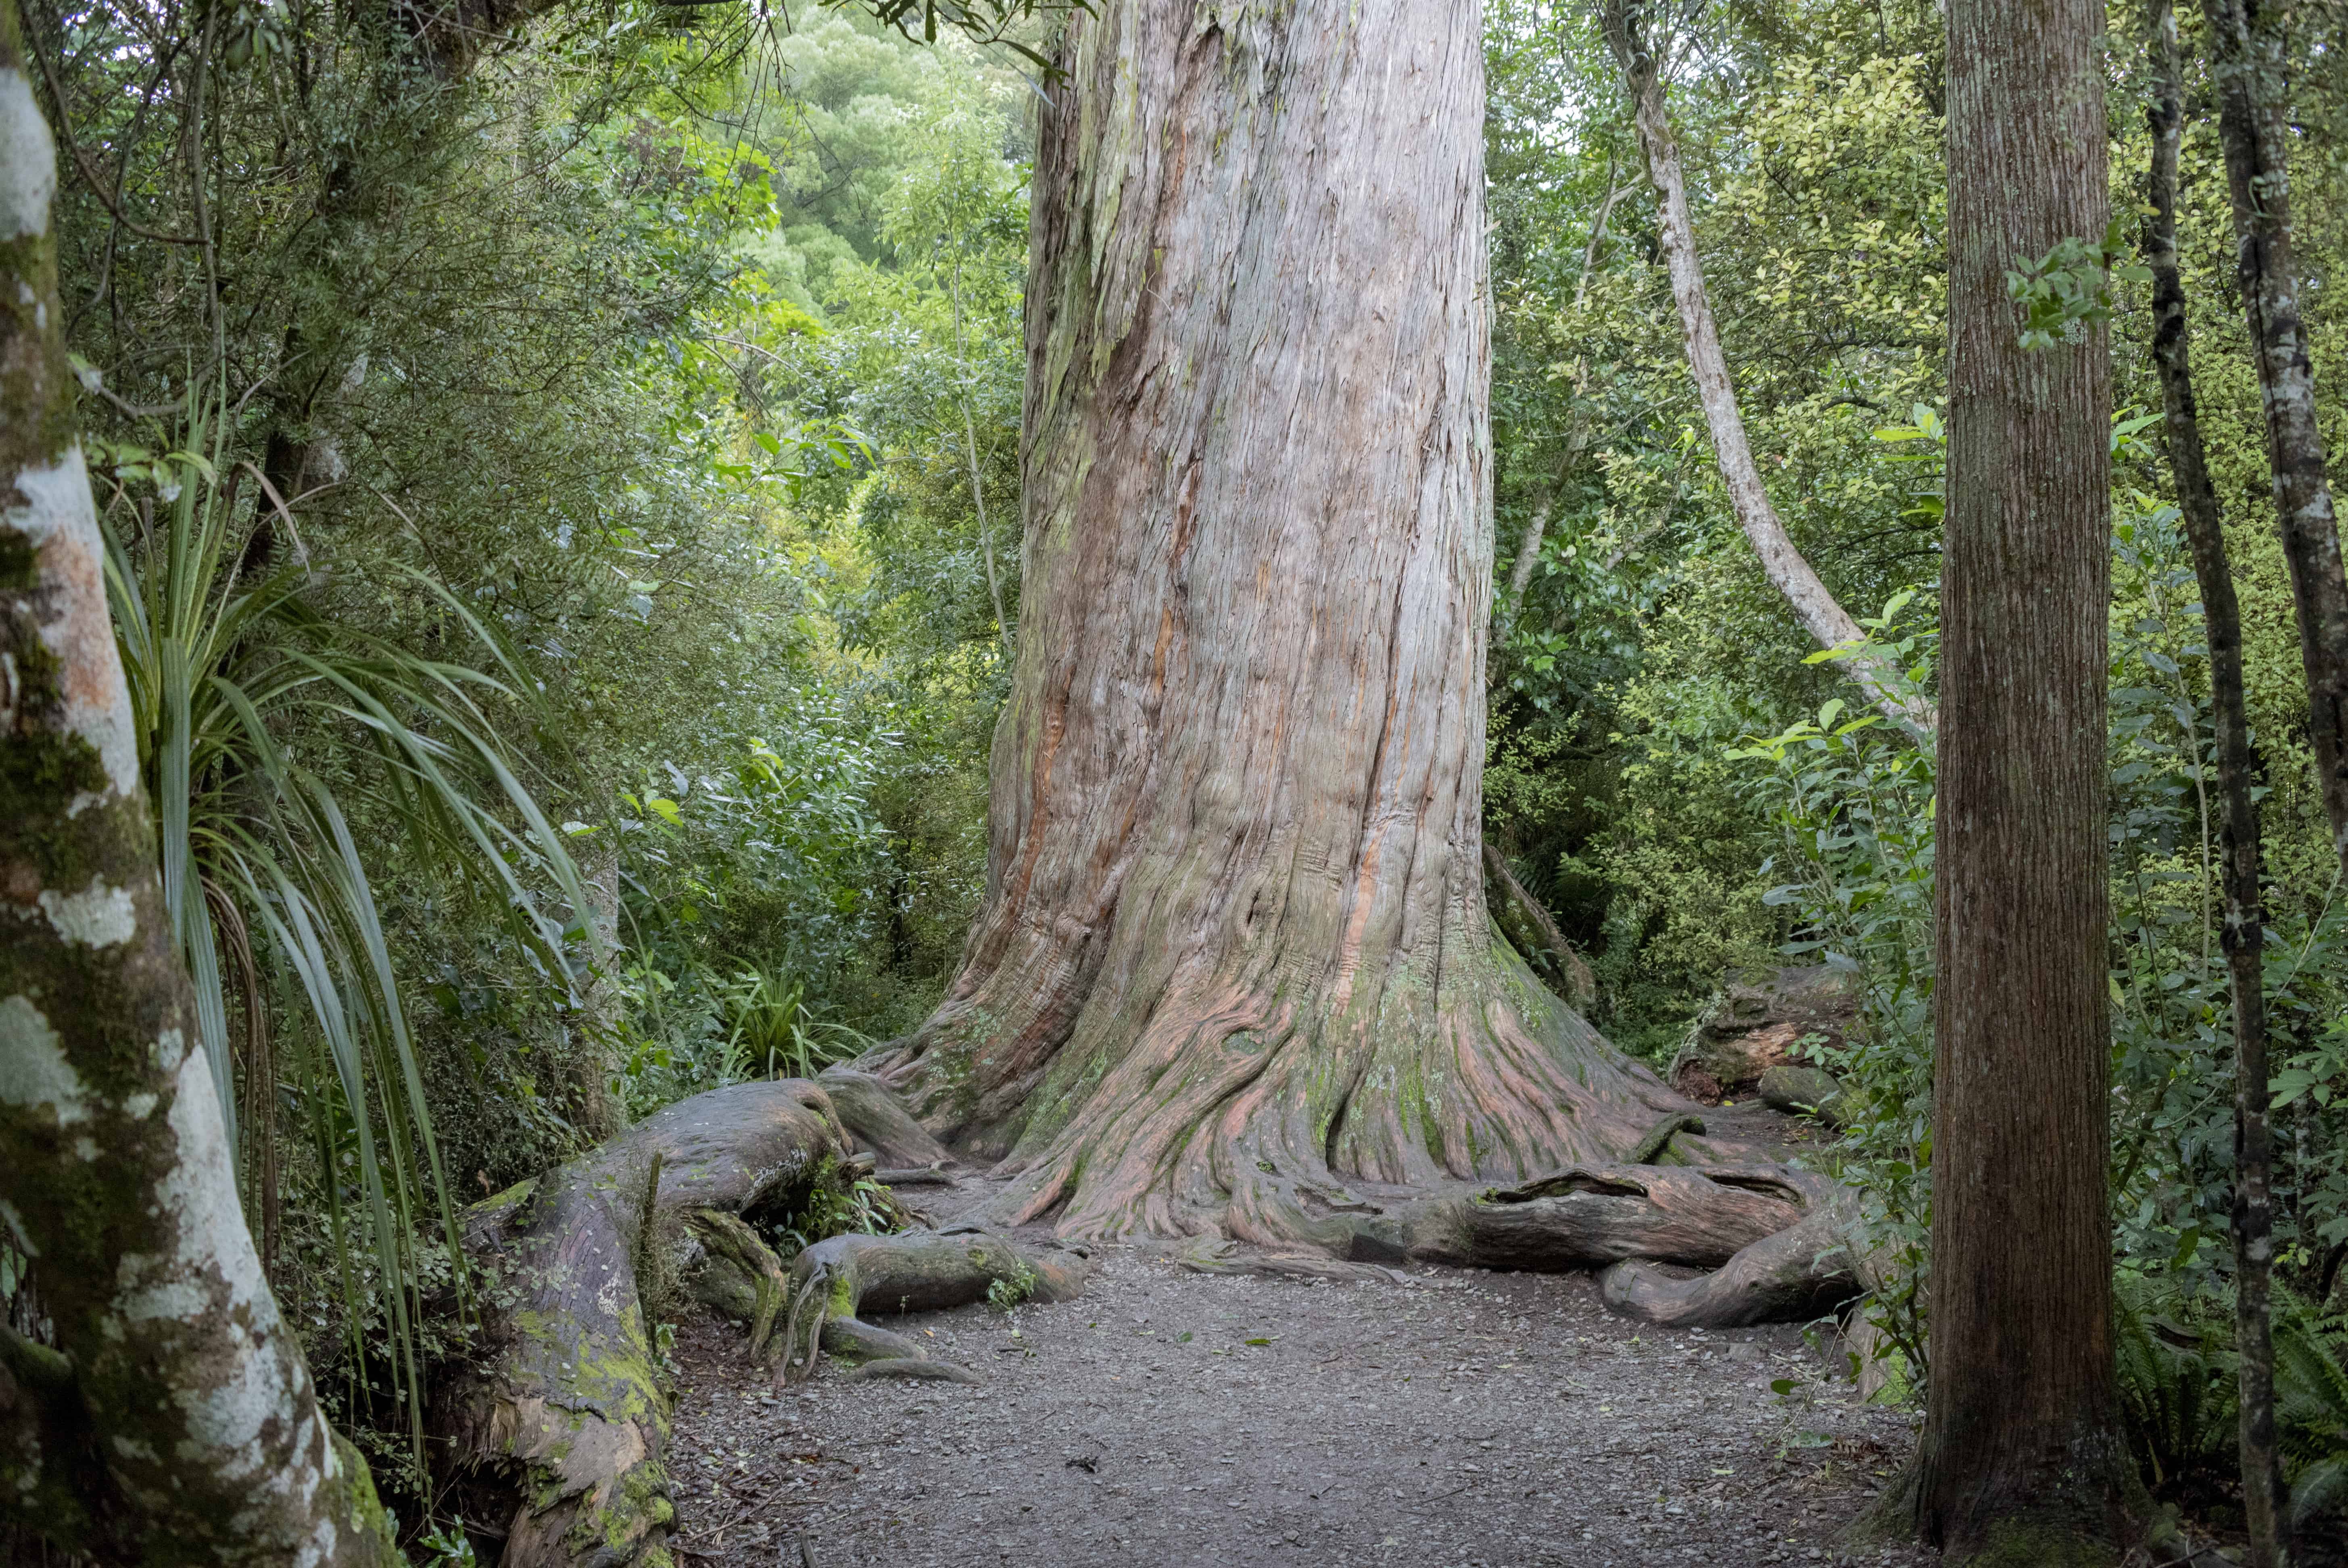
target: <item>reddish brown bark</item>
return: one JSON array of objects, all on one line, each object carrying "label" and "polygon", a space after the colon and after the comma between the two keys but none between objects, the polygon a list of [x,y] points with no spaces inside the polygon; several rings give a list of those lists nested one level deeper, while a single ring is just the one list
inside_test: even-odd
[{"label": "reddish brown bark", "polygon": [[2104,11],[2096,0],[1952,0],[1948,9],[1952,354],[1941,681],[1931,1356],[1926,1421],[1908,1499],[1921,1533],[1961,1561],[2091,1562],[2126,1532],[2130,1464],[2118,1431],[2109,1273],[2105,797],[2110,378],[2105,331],[2093,322],[2045,350],[2024,349],[2006,274],[2067,240],[2101,241],[2108,218],[2100,39]]},{"label": "reddish brown bark", "polygon": [[1203,1231],[1347,1249],[1375,1193],[1615,1160],[1680,1099],[1542,990],[1489,928],[1480,879],[1482,687],[1490,560],[1479,27],[1468,0],[1320,0],[1273,11],[1218,13],[1182,0],[1112,0],[1071,18],[1040,131],[1029,299],[1023,611],[1014,694],[995,736],[988,894],[949,999],[920,1033],[871,1062],[937,1133],[1018,1172],[1009,1217],[1054,1216],[1065,1235]]}]

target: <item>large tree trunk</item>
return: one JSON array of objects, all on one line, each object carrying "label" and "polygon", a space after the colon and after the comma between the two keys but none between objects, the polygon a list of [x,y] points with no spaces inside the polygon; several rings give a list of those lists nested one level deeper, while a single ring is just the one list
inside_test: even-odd
[{"label": "large tree trunk", "polygon": [[2283,63],[2281,6],[2257,0],[2205,0],[2238,247],[2237,277],[2260,377],[2272,491],[2293,594],[2310,700],[2309,733],[2337,856],[2348,871],[2348,591],[2314,395],[2309,339],[2300,303],[2290,209],[2288,87]]},{"label": "large tree trunk", "polygon": [[2154,277],[2155,355],[2162,384],[2168,453],[2203,603],[2222,819],[2223,948],[2231,982],[2236,1046],[2236,1182],[2232,1220],[2236,1250],[2237,1343],[2240,1358],[2240,1439],[2250,1568],[2275,1568],[2286,1495],[2274,1425],[2274,1371],[2269,1285],[2272,1254],[2271,1137],[2262,968],[2263,926],[2256,769],[2245,694],[2241,626],[2217,491],[2209,473],[2191,375],[2187,310],[2177,250],[2178,167],[2183,119],[2180,54],[2172,0],[2154,0],[2150,28],[2157,97],[2147,113],[2152,138],[2147,251]]},{"label": "large tree trunk", "polygon": [[1028,326],[1023,617],[1014,692],[994,740],[988,893],[949,998],[921,1032],[871,1061],[935,1132],[1018,1173],[1003,1217],[1054,1217],[1065,1235],[1190,1232],[1348,1249],[1370,1191],[1524,1175],[1620,1158],[1660,1116],[1691,1108],[1541,989],[1488,926],[1479,856],[1485,625],[1490,567],[1480,31],[1472,0],[1312,0],[1286,8],[1219,13],[1188,0],[1107,0],[1070,18],[1037,151]]},{"label": "large tree trunk", "polygon": [[50,226],[55,149],[30,87],[15,5],[0,5],[0,1219],[31,1263],[57,1344],[35,1345],[0,1326],[0,1516],[104,1563],[388,1563],[396,1560],[364,1462],[324,1421],[298,1344],[281,1319],[239,1208],[216,1079],[198,1040],[191,988],[165,910],[129,704],[103,592],[103,551],[76,426]]},{"label": "large tree trunk", "polygon": [[2100,241],[2109,215],[2100,42],[2104,12],[2096,0],[1951,0],[1948,11],[1952,354],[1941,684],[1931,1359],[1927,1417],[1908,1499],[1922,1533],[1959,1561],[1987,1549],[2012,1562],[2056,1562],[2104,1549],[2124,1531],[2131,1467],[2118,1429],[2109,1276],[2105,787],[2110,379],[2106,330],[2091,322],[2049,349],[2025,350],[2005,279],[2017,256],[2043,257],[2067,238]]}]

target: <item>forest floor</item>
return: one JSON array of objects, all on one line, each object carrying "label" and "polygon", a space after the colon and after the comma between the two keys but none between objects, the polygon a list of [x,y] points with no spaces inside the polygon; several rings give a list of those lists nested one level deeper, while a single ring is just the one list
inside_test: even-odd
[{"label": "forest floor", "polygon": [[[1864,1403],[1834,1371],[1833,1347],[1797,1326],[1666,1333],[1606,1313],[1592,1278],[1416,1266],[1375,1282],[1310,1282],[1189,1273],[1168,1243],[1104,1247],[1078,1300],[1003,1311],[984,1306],[883,1321],[983,1378],[982,1384],[850,1380],[828,1361],[810,1383],[780,1391],[747,1362],[740,1329],[704,1317],[678,1327],[677,1548],[685,1568],[957,1568],[993,1563],[1401,1568],[1642,1568],[1645,1564],[1931,1563],[1920,1550],[1848,1546],[1841,1537],[1910,1451],[1914,1432],[1902,1414]],[[982,1201],[987,1183],[969,1177],[942,1203],[924,1189],[907,1194],[942,1219]]]}]

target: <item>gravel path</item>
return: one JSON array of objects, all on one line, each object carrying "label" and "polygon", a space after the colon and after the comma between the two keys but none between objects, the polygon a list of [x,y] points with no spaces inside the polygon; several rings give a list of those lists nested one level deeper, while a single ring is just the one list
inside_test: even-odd
[{"label": "gravel path", "polygon": [[1082,1299],[1005,1314],[983,1307],[886,1321],[982,1376],[983,1385],[849,1381],[836,1366],[780,1397],[745,1366],[739,1330],[705,1318],[681,1326],[676,1454],[681,1561],[689,1567],[801,1568],[800,1537],[819,1568],[1211,1564],[1642,1568],[1646,1564],[1931,1563],[1921,1551],[1842,1548],[1838,1539],[1913,1442],[1903,1417],[1859,1403],[1796,1327],[1666,1334],[1607,1315],[1590,1278],[1420,1269],[1405,1283],[1314,1283],[1187,1274],[1162,1247],[1107,1248]]}]

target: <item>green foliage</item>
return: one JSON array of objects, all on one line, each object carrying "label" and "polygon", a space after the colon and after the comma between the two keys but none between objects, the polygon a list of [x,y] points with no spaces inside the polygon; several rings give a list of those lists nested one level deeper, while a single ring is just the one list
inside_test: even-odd
[{"label": "green foliage", "polygon": [[2026,351],[2045,351],[2060,343],[2084,343],[2091,326],[2109,322],[2115,311],[2111,285],[2116,280],[2147,284],[2153,276],[2147,267],[2120,264],[2119,259],[2129,251],[2127,217],[2116,214],[2101,241],[2067,237],[2038,259],[2019,256],[2006,276],[2008,293],[2019,312],[2019,344]]},{"label": "green foliage", "polygon": [[[165,483],[161,515],[117,479],[107,581],[149,792],[157,803],[165,902],[196,985],[197,1016],[232,1140],[266,1145],[282,1113],[307,1123],[322,1144],[355,1143],[356,1180],[347,1187],[330,1159],[324,1195],[352,1334],[370,1313],[345,1235],[373,1254],[373,1307],[385,1319],[411,1425],[421,1418],[412,1315],[419,1283],[410,1237],[416,1221],[433,1210],[452,1249],[456,1220],[376,886],[387,841],[404,868],[491,888],[516,938],[559,963],[561,924],[535,912],[550,890],[580,899],[575,870],[499,736],[526,687],[489,631],[441,587],[425,579],[458,633],[504,678],[413,651],[321,614],[306,597],[304,568],[258,569],[271,530],[292,518],[261,511],[239,520],[215,461],[224,444],[217,406],[191,395],[177,477]],[[265,1045],[264,969],[298,986],[308,1023],[281,1052]],[[242,981],[242,1050],[231,1045],[231,976]],[[362,852],[353,813],[388,833]]]},{"label": "green foliage", "polygon": [[800,1206],[771,1226],[771,1235],[778,1255],[787,1264],[799,1252],[830,1237],[842,1235],[881,1235],[905,1228],[903,1212],[887,1188],[867,1175],[843,1181],[840,1168],[828,1163],[819,1170]]},{"label": "green foliage", "polygon": [[[1035,1272],[1022,1261],[1015,1275],[994,1279],[989,1284],[986,1302],[996,1311],[1007,1315],[1031,1297],[1038,1281]],[[1265,1341],[1249,1340],[1250,1344],[1262,1343]]]}]

